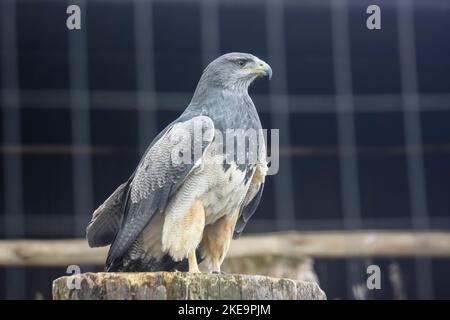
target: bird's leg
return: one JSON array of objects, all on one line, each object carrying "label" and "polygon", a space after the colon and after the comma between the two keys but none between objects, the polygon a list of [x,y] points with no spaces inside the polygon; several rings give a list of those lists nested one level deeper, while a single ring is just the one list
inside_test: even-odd
[{"label": "bird's leg", "polygon": [[199,271],[196,255],[196,250],[194,249],[189,255],[188,260],[189,268],[189,272],[192,273],[200,273],[200,269]]},{"label": "bird's leg", "polygon": [[162,250],[170,255],[174,261],[179,261],[188,258],[189,272],[200,272],[198,266],[196,256],[196,249],[201,241],[205,222],[205,215],[202,201],[196,200],[188,211],[182,215],[178,214],[169,214],[166,212],[163,228],[162,243]]},{"label": "bird's leg", "polygon": [[205,227],[203,234],[201,246],[204,259],[203,264],[209,272],[217,274],[223,274],[221,271],[221,265],[228,251],[237,219],[240,210],[235,210],[232,214],[222,217],[214,223]]}]

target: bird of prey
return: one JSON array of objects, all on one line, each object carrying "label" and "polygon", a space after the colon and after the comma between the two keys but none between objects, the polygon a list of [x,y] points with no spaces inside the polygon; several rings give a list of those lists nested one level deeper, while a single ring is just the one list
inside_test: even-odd
[{"label": "bird of prey", "polygon": [[[208,65],[203,72],[190,103],[180,117],[166,127],[151,143],[128,181],[119,186],[107,200],[95,211],[87,229],[87,239],[91,247],[105,246],[111,244],[105,266],[106,271],[179,271],[200,272],[197,260],[201,260],[201,267],[204,272],[221,273],[221,265],[226,255],[232,238],[238,237],[259,204],[268,167],[262,126],[256,109],[248,93],[248,87],[258,76],[272,76],[271,67],[265,62],[251,54],[243,53],[229,53],[219,57]],[[255,142],[258,146],[256,161],[250,160],[255,153],[249,139],[245,145],[243,158],[236,157],[239,148],[229,147],[239,144],[234,138],[240,139],[241,133],[230,140],[226,134],[238,130],[242,133],[253,130],[259,133]]]}]

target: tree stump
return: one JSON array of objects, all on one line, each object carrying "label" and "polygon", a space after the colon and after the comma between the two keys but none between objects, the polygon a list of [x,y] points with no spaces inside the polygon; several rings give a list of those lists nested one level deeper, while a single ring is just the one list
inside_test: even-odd
[{"label": "tree stump", "polygon": [[265,276],[232,274],[221,275],[203,274],[193,274],[181,272],[150,272],[148,273],[90,273],[61,277],[53,281],[53,299],[58,300],[113,300],[117,299],[138,300],[211,300],[223,299],[244,300],[273,299],[296,300],[321,300],[326,299],[326,295],[315,282],[296,281],[289,279],[274,278]]}]

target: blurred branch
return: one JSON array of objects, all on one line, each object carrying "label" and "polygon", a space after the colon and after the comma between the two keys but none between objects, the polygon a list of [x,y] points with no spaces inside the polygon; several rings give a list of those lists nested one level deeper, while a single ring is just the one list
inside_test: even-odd
[{"label": "blurred branch", "polygon": [[[342,154],[350,154],[354,151],[358,156],[399,156],[419,154],[433,154],[431,153],[445,154],[450,153],[450,143],[440,143],[436,144],[412,145],[408,147],[400,145],[386,146],[358,146],[355,150],[344,147],[332,146],[302,146],[280,147],[280,156],[298,157],[327,156],[336,157]],[[52,145],[43,144],[41,145],[0,145],[0,154],[11,155],[74,155],[81,154],[96,155],[139,154],[138,147],[108,146],[76,146],[68,144]]]},{"label": "blurred branch", "polygon": [[[417,232],[395,231],[356,231],[354,232],[295,232],[258,234],[246,236],[232,242],[228,257],[233,258],[247,256],[271,256],[338,258],[361,257],[416,257],[420,256],[435,257],[450,257],[450,232]],[[85,239],[70,239],[65,240],[0,240],[0,266],[66,266],[71,264],[84,265],[103,265],[108,248],[89,248]]]},{"label": "blurred branch", "polygon": [[373,157],[378,156],[399,156],[420,154],[443,153],[450,153],[450,143],[439,143],[437,144],[429,144],[405,146],[403,145],[381,146],[370,146],[358,145],[355,150],[351,148],[339,146],[335,147],[331,146],[330,147],[304,146],[294,146],[287,148],[280,148],[280,155],[284,156],[297,157],[320,156],[339,156],[341,153],[346,154],[351,154],[354,152],[360,156],[369,156]]},{"label": "blurred branch", "polygon": [[106,155],[110,155],[124,153],[124,149],[127,152],[132,152],[128,149],[124,148],[123,149],[116,147],[83,146],[67,145],[45,145],[0,145],[0,154],[13,155],[70,155],[79,154]]},{"label": "blurred branch", "polygon": [[258,255],[271,255],[306,256],[328,258],[371,257],[413,257],[420,256],[443,257],[450,256],[450,233],[444,232],[418,232],[396,231],[365,231],[339,232],[294,232],[271,234],[251,235],[243,238],[235,243],[230,250],[230,255],[235,256]]},{"label": "blurred branch", "polygon": [[103,264],[106,258],[107,248],[89,248],[85,239],[65,239],[63,240],[4,240],[0,241],[0,266],[67,266],[72,264],[83,265],[98,265]]}]

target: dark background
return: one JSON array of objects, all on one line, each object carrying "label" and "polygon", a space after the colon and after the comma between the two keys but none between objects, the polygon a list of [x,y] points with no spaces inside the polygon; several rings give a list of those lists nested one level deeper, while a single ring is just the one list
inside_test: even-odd
[{"label": "dark background", "polygon": [[[287,230],[420,229],[450,229],[450,1],[303,0],[293,1],[203,1],[199,0],[143,1],[93,0],[85,1],[3,0],[0,6],[1,38],[0,181],[0,238],[61,238],[82,237],[92,210],[132,173],[145,146],[186,107],[204,67],[215,57],[230,51],[250,52],[273,65],[273,81],[259,80],[250,90],[265,128],[279,128],[282,153],[279,175],[267,179],[264,197],[256,214],[246,229],[246,233]],[[379,263],[383,272],[383,290],[373,294],[373,298],[393,298],[388,279],[392,266],[400,267],[406,298],[450,298],[450,259],[410,259],[340,260],[318,259],[315,264],[321,283],[329,298],[355,298],[355,287],[364,283],[366,264]],[[0,298],[50,298],[50,280],[65,273],[64,268],[0,268]],[[69,4],[79,4],[82,11],[82,31],[69,31],[66,27],[66,9]],[[371,3],[381,6],[382,30],[366,29],[366,9]],[[81,271],[94,270],[86,265]]]}]

